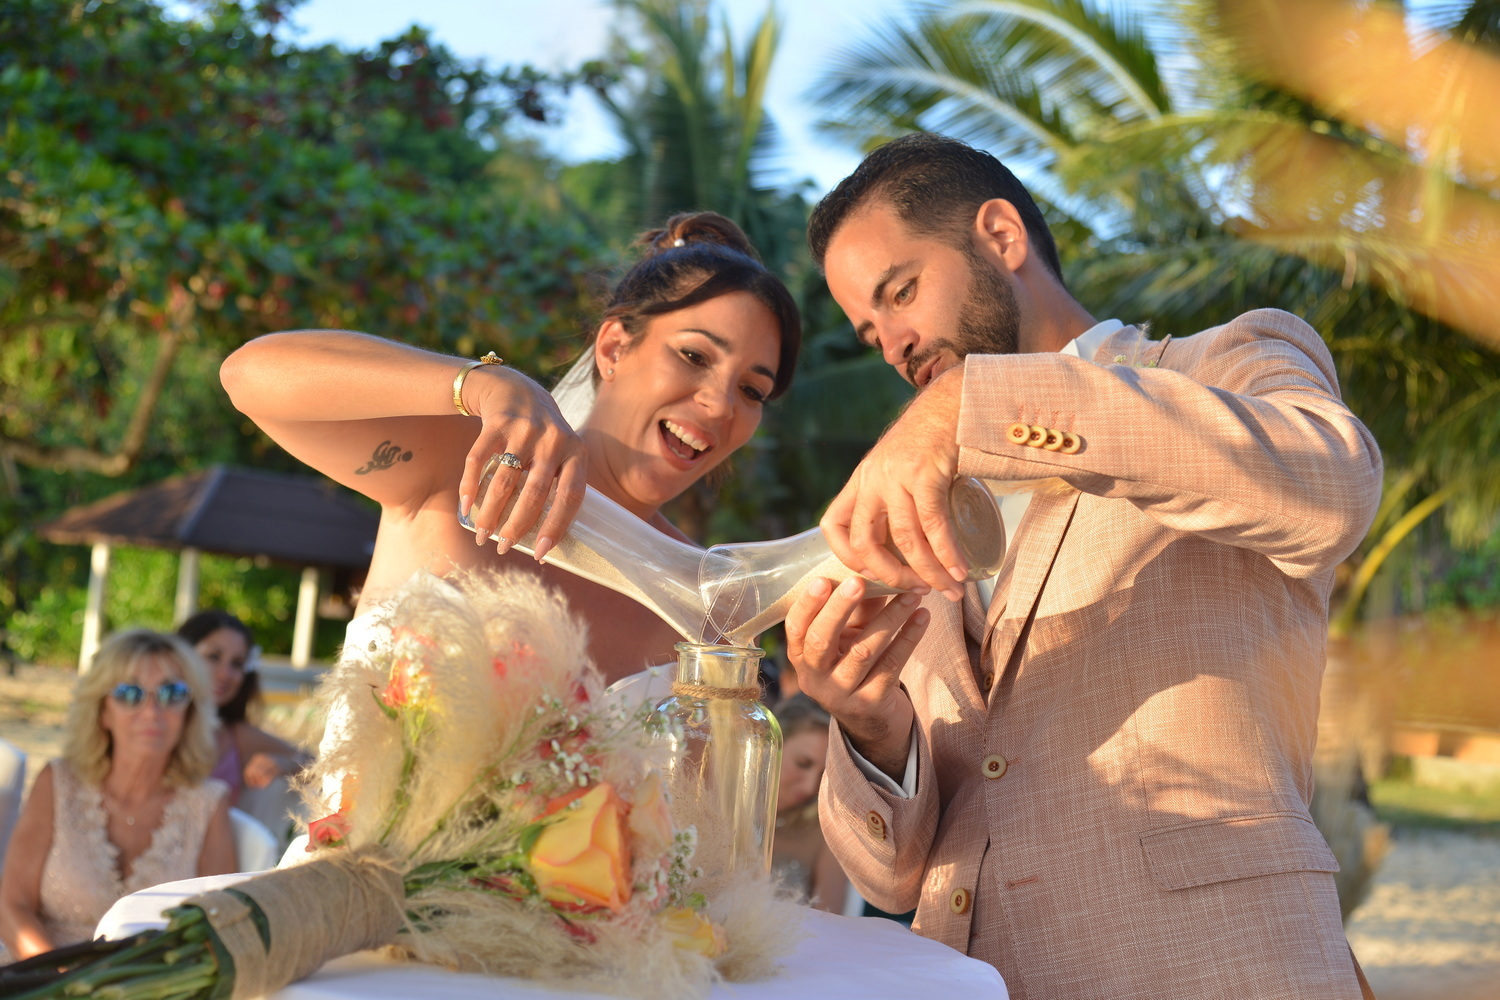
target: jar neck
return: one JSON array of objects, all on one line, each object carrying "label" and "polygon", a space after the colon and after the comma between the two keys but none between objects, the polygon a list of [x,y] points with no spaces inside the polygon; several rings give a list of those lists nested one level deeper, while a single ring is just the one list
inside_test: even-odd
[{"label": "jar neck", "polygon": [[676,647],[678,652],[677,683],[709,688],[737,690],[757,687],[759,663],[763,654],[760,649],[752,647],[707,646],[680,642]]}]

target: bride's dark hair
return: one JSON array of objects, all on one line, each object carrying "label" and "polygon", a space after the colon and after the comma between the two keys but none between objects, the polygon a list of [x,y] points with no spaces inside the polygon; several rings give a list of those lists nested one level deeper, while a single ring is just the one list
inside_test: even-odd
[{"label": "bride's dark hair", "polygon": [[713,211],[675,214],[659,228],[642,233],[635,242],[642,256],[613,287],[602,319],[619,321],[633,341],[640,337],[649,318],[677,311],[739,290],[751,294],[775,316],[781,331],[777,375],[768,398],[777,398],[789,388],[801,345],[800,313],[783,282],[767,269],[743,232],[733,221]]}]

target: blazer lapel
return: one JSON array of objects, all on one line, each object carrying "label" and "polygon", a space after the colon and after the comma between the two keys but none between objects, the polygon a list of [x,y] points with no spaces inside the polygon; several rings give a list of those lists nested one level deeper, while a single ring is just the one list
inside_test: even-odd
[{"label": "blazer lapel", "polygon": [[1016,643],[1039,597],[1042,586],[1048,576],[1080,496],[1077,490],[1062,488],[1055,491],[1035,496],[1015,536],[1015,546],[1008,559],[989,611],[981,654],[982,661],[1009,665]]}]

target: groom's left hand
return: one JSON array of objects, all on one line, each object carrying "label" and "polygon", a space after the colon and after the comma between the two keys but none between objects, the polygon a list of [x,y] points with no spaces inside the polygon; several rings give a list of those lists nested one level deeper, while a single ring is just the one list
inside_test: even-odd
[{"label": "groom's left hand", "polygon": [[937,590],[953,601],[962,600],[962,584],[969,568],[957,543],[949,512],[949,495],[958,467],[957,429],[963,384],[963,366],[958,364],[923,389],[859,464],[849,482],[832,502],[820,523],[831,548],[843,563],[860,574],[906,590]]},{"label": "groom's left hand", "polygon": [[899,782],[905,770],[914,716],[911,700],[900,685],[900,673],[930,622],[930,615],[912,594],[865,600],[865,582],[855,576],[834,587],[829,579],[814,579],[788,612],[786,620],[787,653],[802,689],[836,719],[850,744],[873,765]]}]

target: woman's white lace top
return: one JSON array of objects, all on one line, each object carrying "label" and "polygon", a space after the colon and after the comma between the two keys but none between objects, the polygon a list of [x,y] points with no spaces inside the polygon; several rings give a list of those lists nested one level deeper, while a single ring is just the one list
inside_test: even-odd
[{"label": "woman's white lace top", "polygon": [[114,902],[125,895],[159,884],[197,876],[200,857],[210,819],[229,786],[211,777],[199,785],[177,789],[166,805],[160,826],[156,829],[146,850],[134,861],[129,878],[121,878],[118,849],[107,837],[107,819],[101,789],[85,783],[64,760],[55,760],[51,763],[54,782],[53,841],[43,867],[40,894],[40,917],[55,946],[90,940],[100,919]]}]

